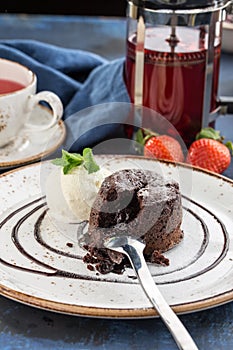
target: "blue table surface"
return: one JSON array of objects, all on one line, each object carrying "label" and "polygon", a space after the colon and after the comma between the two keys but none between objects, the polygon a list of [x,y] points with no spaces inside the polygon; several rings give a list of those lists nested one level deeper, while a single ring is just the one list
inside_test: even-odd
[{"label": "blue table surface", "polygon": [[[0,350],[28,349],[32,350],[47,349],[87,350],[98,349],[104,350],[125,349],[139,349],[172,350],[177,348],[171,336],[159,318],[126,320],[114,319],[103,319],[68,316],[29,307],[0,296]],[[21,14],[17,15],[11,14],[0,14],[0,39],[33,39],[65,47],[81,49],[94,52],[111,60],[125,55],[125,47],[126,23],[124,18],[102,18],[74,16],[32,15]],[[199,348],[205,350],[228,350],[233,348],[233,303],[231,302],[211,309],[179,316],[194,338]],[[223,52],[221,60],[219,95],[233,96],[233,56]],[[233,115],[220,116],[216,127],[224,131],[226,137],[233,140]],[[232,165],[223,175],[233,178],[233,169]]]}]

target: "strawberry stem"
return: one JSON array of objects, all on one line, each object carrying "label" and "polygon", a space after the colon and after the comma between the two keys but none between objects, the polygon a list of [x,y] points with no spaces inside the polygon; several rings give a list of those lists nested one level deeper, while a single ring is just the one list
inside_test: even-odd
[{"label": "strawberry stem", "polygon": [[149,129],[145,128],[142,128],[138,130],[136,134],[136,139],[135,137],[136,142],[140,143],[139,144],[144,146],[145,144],[151,137],[158,136],[159,134]]},{"label": "strawberry stem", "polygon": [[220,142],[224,144],[229,150],[231,154],[232,156],[233,154],[233,143],[230,141],[228,141],[224,143],[223,140],[226,138],[219,133],[221,132],[210,127],[206,127],[208,128],[203,128],[196,136],[196,140],[204,139],[212,139]]},{"label": "strawberry stem", "polygon": [[227,141],[225,144],[225,145],[229,150],[231,154],[232,156],[233,154],[233,143],[231,141]]},{"label": "strawberry stem", "polygon": [[213,139],[222,143],[230,150],[231,156],[233,153],[233,143],[230,141],[226,141],[228,142],[223,143],[223,140],[226,138],[219,133],[221,132],[210,127],[207,127],[202,129],[201,130],[196,136],[196,140],[203,138],[206,138]]},{"label": "strawberry stem", "polygon": [[220,131],[218,131],[210,127],[208,127],[201,129],[201,130],[196,136],[196,140],[203,138],[207,138],[216,140],[222,142],[224,138],[224,137],[220,135]]}]

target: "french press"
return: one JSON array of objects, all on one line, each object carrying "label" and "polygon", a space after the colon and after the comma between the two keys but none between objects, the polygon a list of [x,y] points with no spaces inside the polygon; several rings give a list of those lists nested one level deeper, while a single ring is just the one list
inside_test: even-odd
[{"label": "french press", "polygon": [[132,103],[147,107],[158,112],[174,126],[187,145],[193,141],[197,132],[215,119],[220,107],[218,99],[218,87],[222,31],[222,23],[233,1],[226,0],[128,0],[127,15],[127,45],[125,67],[125,80]]}]

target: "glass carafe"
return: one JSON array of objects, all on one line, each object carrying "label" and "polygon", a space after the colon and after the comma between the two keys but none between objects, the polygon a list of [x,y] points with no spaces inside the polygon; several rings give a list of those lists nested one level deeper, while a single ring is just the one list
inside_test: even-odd
[{"label": "glass carafe", "polygon": [[127,16],[127,47],[125,67],[125,80],[131,100],[134,104],[148,107],[158,112],[168,120],[177,130],[187,145],[193,141],[197,132],[203,127],[208,126],[218,113],[218,88],[220,57],[221,51],[222,22],[225,18],[227,9],[232,1],[199,0],[195,1],[189,0],[153,0],[149,1],[131,0],[128,3]]}]

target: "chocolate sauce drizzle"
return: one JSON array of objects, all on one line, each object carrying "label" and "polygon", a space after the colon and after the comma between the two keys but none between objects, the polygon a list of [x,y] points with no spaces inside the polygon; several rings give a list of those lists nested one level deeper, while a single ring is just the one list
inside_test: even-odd
[{"label": "chocolate sauce drizzle", "polygon": [[[132,280],[126,281],[120,281],[111,277],[110,280],[93,274],[91,277],[84,274],[71,273],[67,271],[57,269],[41,261],[27,251],[25,249],[20,242],[19,235],[19,230],[22,224],[31,218],[31,216],[38,212],[37,218],[34,224],[34,238],[38,243],[49,251],[51,251],[59,256],[66,256],[75,260],[82,260],[82,256],[60,250],[53,247],[43,240],[41,233],[41,225],[47,214],[48,209],[46,208],[45,196],[41,196],[21,206],[14,210],[4,219],[0,223],[0,229],[4,227],[5,224],[15,216],[19,214],[26,209],[33,208],[26,213],[22,215],[15,225],[12,227],[11,234],[11,238],[18,251],[31,262],[35,263],[40,266],[50,271],[42,271],[13,264],[1,258],[0,259],[0,263],[12,268],[22,270],[27,272],[50,277],[63,277],[75,279],[123,283],[138,283]],[[220,226],[223,237],[223,245],[220,253],[216,259],[208,266],[205,267],[197,272],[183,278],[159,283],[157,284],[171,284],[191,279],[207,272],[215,267],[223,260],[227,253],[229,248],[229,235],[223,222],[212,212],[200,204],[185,196],[182,197],[188,201],[200,208],[208,214],[212,216]],[[200,249],[190,262],[185,266],[183,266],[179,269],[181,270],[192,264],[203,255],[209,243],[210,235],[208,227],[202,218],[192,210],[186,207],[182,208],[194,217],[194,218],[200,222],[203,233],[203,237]],[[82,229],[84,228],[84,224],[80,223]],[[164,272],[159,275],[164,275],[168,273]],[[44,208],[41,214],[40,212]]]},{"label": "chocolate sauce drizzle", "polygon": [[[61,250],[59,250],[53,247],[43,240],[41,233],[41,224],[48,210],[49,209],[47,209],[42,212],[42,213],[38,218],[35,224],[34,229],[34,236],[38,243],[46,248],[51,251],[55,253],[63,256],[70,257],[76,259],[81,259],[82,261],[82,256],[76,254],[68,253],[70,252],[65,252]],[[82,226],[84,222],[81,222],[76,225],[78,226]]]}]

